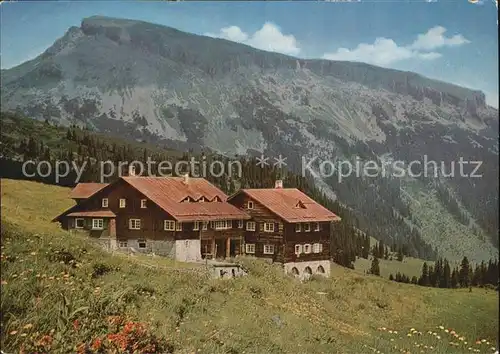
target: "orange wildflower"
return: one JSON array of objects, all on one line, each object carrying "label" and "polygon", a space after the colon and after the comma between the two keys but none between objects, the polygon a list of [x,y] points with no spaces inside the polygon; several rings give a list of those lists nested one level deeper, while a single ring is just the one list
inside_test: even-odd
[{"label": "orange wildflower", "polygon": [[100,349],[102,345],[102,340],[100,338],[96,338],[92,344],[91,347],[92,350],[96,351]]}]

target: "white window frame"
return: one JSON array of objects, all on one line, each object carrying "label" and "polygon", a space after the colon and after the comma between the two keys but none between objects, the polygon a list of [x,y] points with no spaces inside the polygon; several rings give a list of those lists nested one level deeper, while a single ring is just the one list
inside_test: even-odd
[{"label": "white window frame", "polygon": [[310,223],[304,223],[304,232],[309,232],[311,231],[311,227]]},{"label": "white window frame", "polygon": [[193,231],[198,231],[200,228],[200,222],[198,221],[194,221],[193,227]]},{"label": "white window frame", "polygon": [[203,221],[202,224],[202,230],[208,230],[208,223],[207,221]]},{"label": "white window frame", "polygon": [[182,231],[182,222],[176,222],[175,229],[175,231]]},{"label": "white window frame", "polygon": [[232,228],[232,224],[231,220],[217,220],[213,222],[213,229],[218,230],[224,230]]},{"label": "white window frame", "polygon": [[141,219],[134,218],[130,218],[132,219],[129,219],[129,230],[140,230],[141,228]]},{"label": "white window frame", "polygon": [[205,202],[205,198],[203,196],[197,201],[200,203],[204,203]]},{"label": "white window frame", "polygon": [[92,219],[92,230],[103,230],[104,228],[104,220],[101,218],[97,219]]},{"label": "white window frame", "polygon": [[295,232],[301,232],[301,225],[300,223],[296,223],[295,226]]},{"label": "white window frame", "polygon": [[322,244],[320,243],[314,243],[312,247],[313,254],[314,253],[321,253],[322,251]]},{"label": "white window frame", "polygon": [[312,248],[311,244],[304,244],[303,247],[303,252],[304,254],[308,254],[312,253]]},{"label": "white window frame", "polygon": [[164,231],[175,231],[175,221],[173,220],[164,220]]},{"label": "white window frame", "polygon": [[295,254],[297,255],[301,255],[299,254],[303,253],[303,246],[300,244],[296,244],[295,247]]},{"label": "white window frame", "polygon": [[109,199],[107,198],[102,198],[101,205],[103,208],[107,208],[109,205]]},{"label": "white window frame", "polygon": [[265,244],[263,250],[263,254],[270,255],[270,254],[274,254],[275,250],[275,246],[271,244]]},{"label": "white window frame", "polygon": [[314,231],[320,231],[320,226],[319,222],[315,222],[314,225]]},{"label": "white window frame", "polygon": [[244,226],[244,221],[242,220],[238,220],[238,225],[236,226],[240,229],[242,229]]},{"label": "white window frame", "polygon": [[246,245],[245,243],[245,253],[250,254],[255,254],[255,244],[251,243],[247,243]]},{"label": "white window frame", "polygon": [[121,248],[127,248],[128,246],[128,242],[126,241],[118,241],[118,247]]},{"label": "white window frame", "polygon": [[275,230],[275,224],[272,222],[265,222],[264,225],[264,231],[267,232],[274,232]]},{"label": "white window frame", "polygon": [[247,209],[254,209],[254,202],[252,201],[248,201],[247,205]]},{"label": "white window frame", "polygon": [[[83,218],[75,218],[75,228],[78,229],[83,229],[85,225],[85,219]],[[83,221],[83,225],[82,226],[78,226],[78,222],[79,220]]]},{"label": "white window frame", "polygon": [[[146,249],[147,247],[147,240],[143,239],[139,239],[137,240],[138,248],[142,249]],[[140,244],[143,243],[146,245],[144,247],[140,247]]]},{"label": "white window frame", "polygon": [[126,206],[126,199],[122,198],[120,198],[119,201],[119,208],[125,208]]},{"label": "white window frame", "polygon": [[141,202],[140,208],[147,208],[147,199],[141,199],[140,204]]},{"label": "white window frame", "polygon": [[247,221],[246,226],[246,230],[249,231],[255,231],[256,229],[256,223],[253,221]]}]

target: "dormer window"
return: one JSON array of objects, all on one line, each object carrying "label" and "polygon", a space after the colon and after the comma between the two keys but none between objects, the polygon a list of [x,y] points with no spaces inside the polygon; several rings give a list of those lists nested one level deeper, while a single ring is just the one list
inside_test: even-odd
[{"label": "dormer window", "polygon": [[216,195],[213,199],[213,202],[221,202],[221,199],[217,196]]},{"label": "dormer window", "polygon": [[302,201],[298,201],[296,205],[295,206],[296,208],[305,209],[306,209],[306,207]]},{"label": "dormer window", "polygon": [[197,201],[200,203],[201,203],[205,202],[205,198],[203,196]]},{"label": "dormer window", "polygon": [[248,200],[247,209],[254,209],[254,205],[253,201],[249,201]]}]

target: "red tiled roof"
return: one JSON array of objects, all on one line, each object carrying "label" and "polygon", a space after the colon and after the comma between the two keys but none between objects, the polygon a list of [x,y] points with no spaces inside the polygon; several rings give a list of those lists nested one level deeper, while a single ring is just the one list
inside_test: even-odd
[{"label": "red tiled roof", "polygon": [[[276,188],[272,189],[243,189],[239,191],[244,193],[267,208],[272,212],[286,221],[291,223],[298,222],[311,222],[334,221],[341,221],[339,217],[327,209],[299,190],[294,188]],[[297,205],[301,203],[303,207]],[[238,194],[238,192],[231,198]]]},{"label": "red tiled roof", "polygon": [[226,202],[210,202],[198,203],[194,202],[192,203],[181,203],[177,206],[173,216],[179,221],[191,221],[193,220],[202,221],[221,220],[250,219],[250,216],[236,207]]},{"label": "red tiled roof", "polygon": [[80,199],[84,198],[85,199],[89,197],[108,185],[107,183],[78,183],[76,187],[70,192],[70,198],[75,199]]},{"label": "red tiled roof", "polygon": [[[226,202],[227,196],[219,189],[203,178],[192,178],[191,176],[186,184],[183,177],[123,177],[121,178],[179,221],[193,221],[197,220],[202,221],[230,219],[249,219],[250,216],[236,207]],[[188,196],[197,201],[202,195],[207,200],[203,203],[195,202],[181,202]],[[209,202],[209,200],[213,200],[217,195],[222,202]]]},{"label": "red tiled roof", "polygon": [[98,211],[86,211],[74,212],[67,215],[67,216],[76,217],[109,217],[111,218],[116,217],[116,213],[115,215],[112,211],[106,210],[100,210]]}]

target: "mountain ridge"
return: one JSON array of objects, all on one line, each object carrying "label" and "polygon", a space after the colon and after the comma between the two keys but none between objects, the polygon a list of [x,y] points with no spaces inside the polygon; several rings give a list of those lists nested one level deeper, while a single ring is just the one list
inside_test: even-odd
[{"label": "mountain ridge", "polygon": [[[450,178],[440,182],[424,180],[422,186],[441,191],[442,201],[461,220],[469,214],[485,233],[493,236],[498,228],[497,197],[490,192],[498,187],[498,110],[486,105],[484,93],[426,78],[418,74],[376,67],[368,64],[297,58],[256,49],[243,44],[188,33],[148,22],[100,17],[84,18],[80,27],[72,27],[38,58],[2,72],[2,110],[13,110],[33,118],[85,126],[98,131],[175,147],[210,149],[222,154],[285,156],[290,169],[300,171],[303,159],[317,158],[323,160],[353,159],[356,154],[378,160],[388,157],[408,163],[424,156],[449,164],[460,156],[469,161],[484,161],[484,178],[473,185],[466,178]],[[388,181],[357,178],[339,183],[334,178],[319,178],[317,182],[332,197],[340,196],[341,202],[358,212],[365,229],[377,222],[377,238],[387,241],[409,236],[418,223],[408,219],[403,226],[394,215],[393,206],[404,218],[411,218],[399,190],[400,180]],[[426,225],[427,241],[437,248],[440,238],[431,234],[433,226]],[[388,208],[379,216],[371,215],[378,204]],[[482,245],[480,236],[473,236],[478,249],[495,247]],[[390,227],[383,220],[392,220]]]}]

